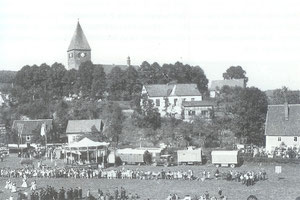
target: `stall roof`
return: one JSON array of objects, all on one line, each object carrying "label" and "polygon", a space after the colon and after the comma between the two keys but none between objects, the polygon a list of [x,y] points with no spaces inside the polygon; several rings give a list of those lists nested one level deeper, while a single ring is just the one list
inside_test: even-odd
[{"label": "stall roof", "polygon": [[68,147],[78,148],[83,147],[92,147],[103,146],[107,146],[105,147],[109,146],[109,143],[105,142],[96,142],[85,137],[86,138],[84,138],[81,140],[77,142],[70,144]]}]

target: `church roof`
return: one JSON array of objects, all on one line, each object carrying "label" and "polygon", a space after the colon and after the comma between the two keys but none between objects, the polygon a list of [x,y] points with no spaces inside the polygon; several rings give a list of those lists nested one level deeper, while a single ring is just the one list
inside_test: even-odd
[{"label": "church roof", "polygon": [[73,36],[70,44],[68,48],[68,51],[76,49],[77,50],[91,50],[91,49],[86,38],[82,29],[79,22],[78,21],[76,29]]}]

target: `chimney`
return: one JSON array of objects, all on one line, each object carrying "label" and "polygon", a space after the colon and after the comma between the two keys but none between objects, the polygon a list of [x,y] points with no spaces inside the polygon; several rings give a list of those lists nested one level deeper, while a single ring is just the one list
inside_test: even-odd
[{"label": "chimney", "polygon": [[284,108],[285,120],[288,121],[289,119],[289,109],[287,95],[287,88],[286,87],[283,87],[282,91],[283,89],[283,91],[285,103],[284,101]]},{"label": "chimney", "polygon": [[127,58],[127,65],[130,66],[131,65],[131,61],[129,55]]}]

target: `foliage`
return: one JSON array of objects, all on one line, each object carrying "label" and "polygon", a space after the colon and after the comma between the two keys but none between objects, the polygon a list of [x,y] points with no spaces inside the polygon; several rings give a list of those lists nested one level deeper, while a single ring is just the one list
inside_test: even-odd
[{"label": "foliage", "polygon": [[272,92],[273,94],[273,95],[269,97],[269,103],[275,105],[279,104],[283,104],[287,101],[290,104],[299,104],[300,102],[300,92],[298,91],[294,91],[290,90],[286,87],[281,88],[283,89],[277,89]]},{"label": "foliage", "polygon": [[225,73],[223,73],[223,78],[226,79],[244,79],[246,84],[248,81],[248,77],[246,77],[246,71],[240,66],[231,66],[231,67],[227,69]]}]

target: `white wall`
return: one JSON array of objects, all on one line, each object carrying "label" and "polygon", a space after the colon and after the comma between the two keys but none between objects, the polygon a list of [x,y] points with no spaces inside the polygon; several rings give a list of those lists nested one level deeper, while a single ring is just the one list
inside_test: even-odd
[{"label": "white wall", "polygon": [[[300,136],[270,136],[266,136],[266,151],[267,151],[271,152],[275,147],[279,147],[282,143],[282,142],[289,147],[300,146]],[[294,141],[294,137],[298,138],[297,139],[297,141]],[[279,138],[281,139],[279,142]]]}]

